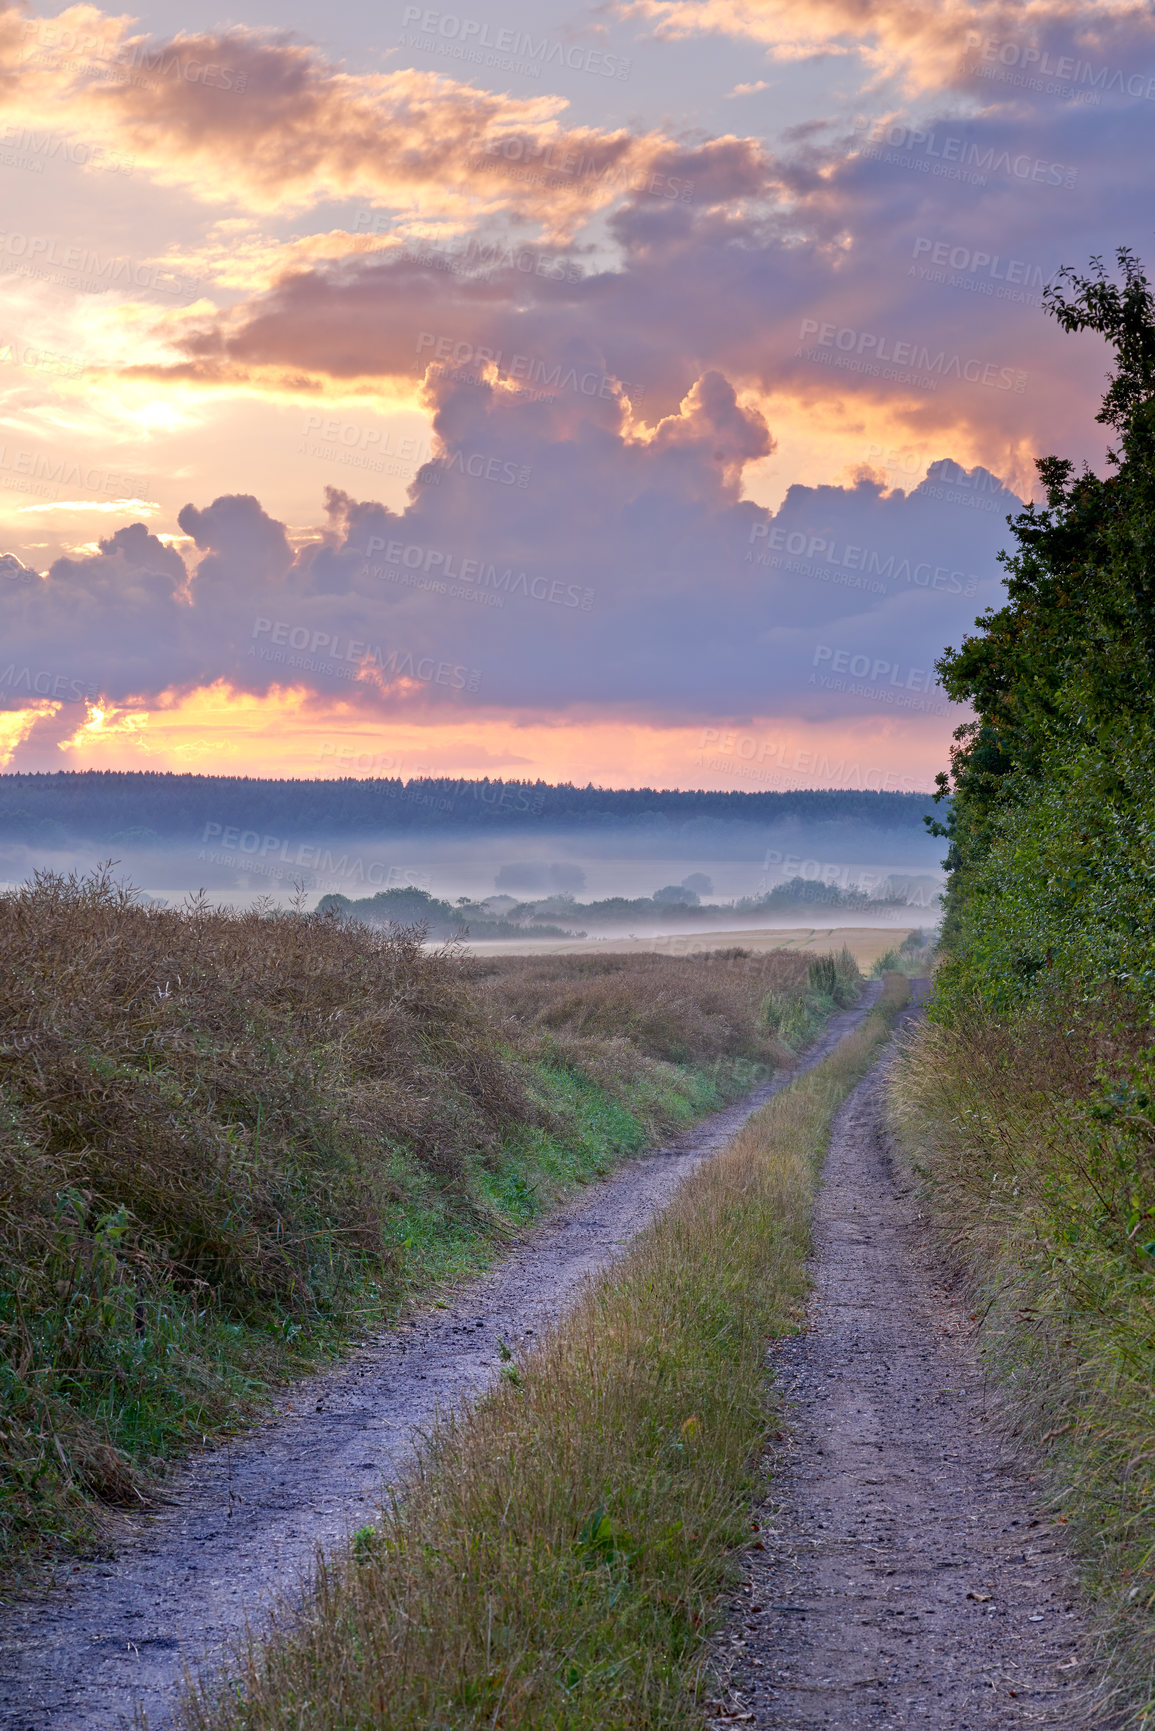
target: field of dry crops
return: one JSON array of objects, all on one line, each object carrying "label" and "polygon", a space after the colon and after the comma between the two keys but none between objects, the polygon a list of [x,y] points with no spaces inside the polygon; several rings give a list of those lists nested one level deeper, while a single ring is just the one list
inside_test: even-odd
[{"label": "field of dry crops", "polygon": [[730,950],[703,957],[608,956],[472,958],[424,947],[420,932],[376,932],[311,915],[148,907],[107,879],[46,876],[0,900],[0,1452],[4,1471],[0,1537],[8,1567],[49,1548],[91,1544],[102,1507],[146,1499],[169,1457],[250,1417],[272,1381],[314,1362],[370,1317],[394,1314],[413,1294],[474,1267],[571,1186],[779,1068],[860,979],[852,960]]}]

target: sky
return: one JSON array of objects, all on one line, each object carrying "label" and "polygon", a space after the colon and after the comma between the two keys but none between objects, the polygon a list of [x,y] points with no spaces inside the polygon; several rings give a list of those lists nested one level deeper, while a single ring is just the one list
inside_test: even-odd
[{"label": "sky", "polygon": [[1034,459],[1053,451],[1103,469],[1106,442],[1094,419],[1108,364],[1099,338],[1063,334],[1041,300],[1059,271],[1127,246],[1150,259],[1155,17],[1150,5],[1029,0],[597,0],[465,0],[462,12],[350,0],[241,0],[239,13],[163,0],[135,11],[0,12],[0,767],[10,770],[121,768],[284,776],[441,774],[768,791],[809,786],[929,788],[965,715],[938,686],[934,660],[999,599],[1008,518],[1036,493]]}]

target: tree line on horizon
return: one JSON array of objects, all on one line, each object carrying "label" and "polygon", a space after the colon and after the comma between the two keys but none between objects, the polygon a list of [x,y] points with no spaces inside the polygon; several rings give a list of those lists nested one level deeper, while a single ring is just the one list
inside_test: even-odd
[{"label": "tree line on horizon", "polygon": [[533,781],[446,778],[280,779],[127,770],[0,774],[0,841],[49,846],[82,840],[144,847],[204,839],[208,825],[287,835],[415,830],[596,829],[625,824],[665,833],[688,823],[722,823],[764,828],[785,822],[860,824],[919,836],[931,795],[848,789],[766,792],[605,788]]}]

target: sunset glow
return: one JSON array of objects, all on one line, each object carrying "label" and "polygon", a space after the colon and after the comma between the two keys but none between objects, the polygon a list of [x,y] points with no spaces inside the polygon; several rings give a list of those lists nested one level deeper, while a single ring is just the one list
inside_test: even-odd
[{"label": "sunset glow", "polygon": [[1155,28],[1148,7],[1038,0],[1010,15],[990,0],[852,6],[848,0],[627,0],[582,14],[520,3],[476,20],[406,5],[371,19],[341,0],[320,46],[312,18],[214,20],[73,6],[53,15],[3,14],[6,224],[0,235],[0,512],[3,524],[0,767],[164,768],[325,777],[385,761],[447,773],[710,788],[929,787],[965,712],[949,705],[933,674],[935,658],[1000,597],[1005,518],[1033,495],[1035,457],[1055,449],[1102,466],[1105,446],[1085,434],[1104,364],[1094,339],[1063,337],[1042,302],[1058,270],[1124,243],[1144,247]]}]

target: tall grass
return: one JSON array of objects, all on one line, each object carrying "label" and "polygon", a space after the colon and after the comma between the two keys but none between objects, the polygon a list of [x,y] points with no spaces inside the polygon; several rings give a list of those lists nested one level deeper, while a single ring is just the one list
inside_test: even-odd
[{"label": "tall grass", "polygon": [[1155,1111],[1155,1066],[1147,1030],[1129,1021],[1122,1006],[1103,1002],[1096,1011],[1074,1003],[999,1023],[978,1013],[920,1029],[893,1073],[893,1108],[901,1140],[926,1189],[945,1246],[972,1295],[983,1355],[1005,1391],[1007,1422],[1041,1466],[1096,1605],[1107,1698],[1126,1725],[1155,1726]]},{"label": "tall grass", "polygon": [[762,1012],[771,983],[801,1001],[814,999],[796,966],[764,976],[660,957],[615,958],[612,967],[560,968],[553,986],[503,962],[480,970],[450,952],[428,950],[417,931],[376,932],[317,916],[149,907],[105,875],[82,878],[44,874],[0,902],[0,1565],[33,1557],[44,1541],[82,1547],[98,1537],[101,1507],[142,1502],[167,1458],[244,1419],[270,1386],[435,1281],[463,1273],[572,1184],[602,1173],[613,1160],[735,1094],[790,1056]]},{"label": "tall grass", "polygon": [[375,1527],[358,1532],[347,1552],[319,1565],[314,1592],[264,1644],[250,1644],[232,1678],[189,1697],[185,1731],[402,1731],[475,1727],[636,1731],[697,1725],[712,1607],[734,1554],[747,1539],[759,1448],[768,1415],[765,1344],[796,1327],[805,1293],[810,1210],[833,1114],[875,1056],[909,987],[892,977],[878,1009],[824,1063],[772,1099],[722,1152],[685,1182],[669,1208],[539,1347],[515,1363],[497,1392],[438,1427],[417,1469]]}]

